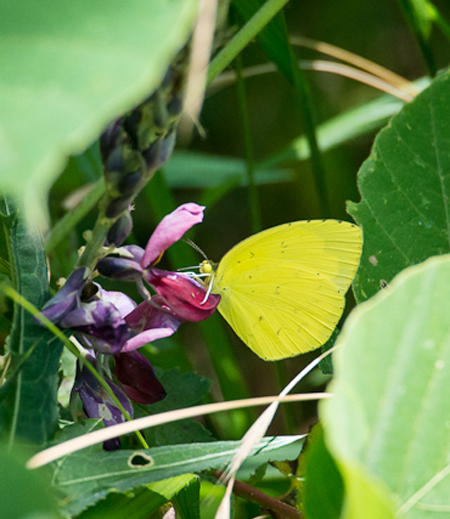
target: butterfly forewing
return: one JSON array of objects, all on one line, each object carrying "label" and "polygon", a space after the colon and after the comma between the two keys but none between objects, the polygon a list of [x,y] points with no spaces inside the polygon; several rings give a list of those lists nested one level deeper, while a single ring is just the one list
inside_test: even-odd
[{"label": "butterfly forewing", "polygon": [[342,314],[345,301],[344,297],[358,267],[362,244],[361,231],[356,225],[332,220],[295,222],[263,231],[241,242],[227,253],[220,263],[216,273],[213,291],[222,295],[219,310],[241,339],[261,357],[273,360],[291,356],[317,348],[328,339]]}]

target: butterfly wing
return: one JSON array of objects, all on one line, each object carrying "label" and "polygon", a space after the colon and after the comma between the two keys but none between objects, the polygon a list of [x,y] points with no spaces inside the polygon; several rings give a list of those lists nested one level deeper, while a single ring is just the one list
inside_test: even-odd
[{"label": "butterfly wing", "polygon": [[231,249],[220,262],[215,275],[213,292],[221,295],[219,311],[242,340],[260,357],[273,360],[294,356],[317,348],[327,341],[341,317],[345,303],[345,294],[353,279],[359,264],[362,246],[362,236],[360,228],[347,222],[332,220],[300,221],[274,227],[247,238]]}]

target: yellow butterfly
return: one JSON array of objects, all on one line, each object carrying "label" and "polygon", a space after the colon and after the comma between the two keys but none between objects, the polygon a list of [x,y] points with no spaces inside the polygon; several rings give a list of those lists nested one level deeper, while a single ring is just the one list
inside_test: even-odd
[{"label": "yellow butterfly", "polygon": [[220,312],[236,333],[257,355],[267,360],[274,360],[290,357],[318,348],[327,341],[335,328],[344,310],[346,293],[354,277],[359,264],[362,248],[362,234],[359,227],[347,222],[331,220],[293,222],[271,228],[256,234],[242,241],[225,254],[218,266],[208,260],[201,263],[201,272],[212,275],[212,292],[222,296],[218,308]]}]

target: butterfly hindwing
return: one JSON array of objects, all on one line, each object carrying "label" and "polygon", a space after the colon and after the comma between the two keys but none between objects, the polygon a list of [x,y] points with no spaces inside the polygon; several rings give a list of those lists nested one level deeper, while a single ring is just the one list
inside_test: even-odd
[{"label": "butterfly hindwing", "polygon": [[214,292],[222,295],[219,310],[241,339],[256,353],[263,358],[274,360],[295,355],[317,348],[328,339],[342,314],[345,302],[345,295],[358,267],[362,244],[361,231],[356,225],[332,220],[295,222],[269,229],[244,240],[229,251],[221,261],[217,270],[214,285]]}]

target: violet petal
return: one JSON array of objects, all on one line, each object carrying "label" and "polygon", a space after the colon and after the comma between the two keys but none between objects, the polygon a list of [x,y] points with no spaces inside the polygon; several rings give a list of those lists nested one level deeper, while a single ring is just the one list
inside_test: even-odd
[{"label": "violet petal", "polygon": [[93,301],[68,313],[60,323],[61,326],[86,334],[94,349],[103,353],[110,354],[119,352],[124,344],[130,336],[129,328],[127,324],[113,304],[101,301]]},{"label": "violet petal", "polygon": [[[81,370],[78,363],[74,389],[78,392],[83,404],[86,415],[90,418],[102,418],[105,427],[124,422],[124,417],[114,401],[88,369],[84,365]],[[121,388],[108,379],[105,379],[108,384],[124,408],[132,418],[133,415],[133,408],[128,398]],[[114,450],[120,447],[120,440],[116,438],[103,443],[105,450]],[[92,363],[93,357],[89,354],[85,360]]]},{"label": "violet petal", "polygon": [[62,318],[74,307],[85,284],[91,271],[87,268],[83,267],[76,270],[71,274],[63,286],[56,294],[53,298],[46,302],[41,311],[44,316],[48,318],[51,322],[56,323]]}]

